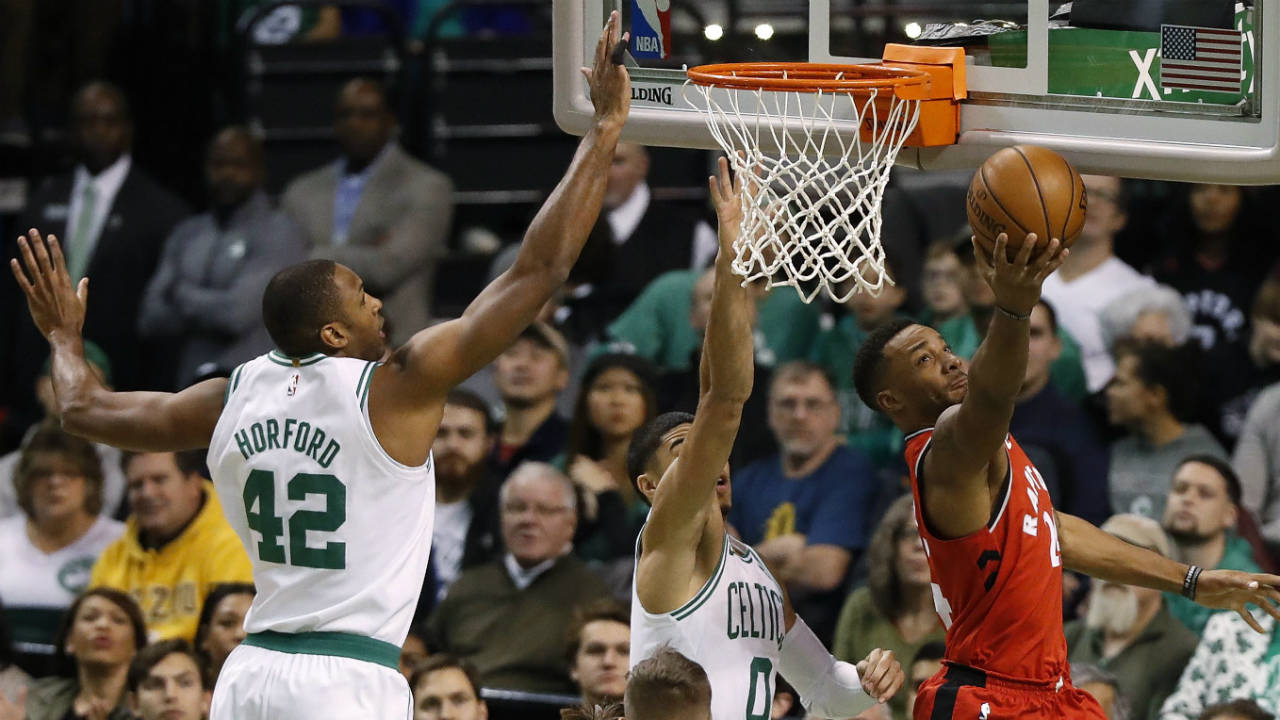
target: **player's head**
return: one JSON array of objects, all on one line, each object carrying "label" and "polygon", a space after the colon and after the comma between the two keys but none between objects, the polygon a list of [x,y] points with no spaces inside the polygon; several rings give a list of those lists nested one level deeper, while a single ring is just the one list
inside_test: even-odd
[{"label": "player's head", "polygon": [[355,78],[344,85],[339,94],[336,105],[335,133],[344,154],[350,162],[366,163],[374,159],[392,137],[397,127],[397,122],[389,101],[386,89],[381,83],[369,78]]},{"label": "player's head", "polygon": [[[628,452],[628,474],[637,490],[648,504],[652,505],[660,484],[671,473],[677,462],[683,445],[692,427],[694,416],[684,412],[667,412],[658,416],[644,425],[634,434]],[[716,486],[716,498],[722,514],[727,515],[732,503],[729,467],[727,461],[723,468],[710,470],[720,473]]]},{"label": "player's head", "polygon": [[967,391],[967,363],[955,354],[937,331],[930,327],[905,319],[895,319],[871,332],[855,355],[854,382],[859,396],[868,407],[884,413],[902,430],[911,430],[932,425],[943,410],[963,400]]},{"label": "player's head", "polygon": [[632,668],[627,684],[624,701],[625,717],[629,720],[711,720],[710,707],[712,692],[706,673],[700,665],[669,647],[664,646]]},{"label": "player's head", "polygon": [[127,676],[127,686],[130,705],[139,720],[202,720],[210,709],[211,691],[199,659],[191,644],[184,639],[170,639],[156,642],[140,650],[131,663]]},{"label": "player's head", "polygon": [[1184,458],[1174,472],[1163,521],[1164,528],[1178,545],[1185,548],[1200,545],[1218,539],[1229,529],[1235,527],[1242,490],[1240,481],[1229,462],[1211,455],[1201,454]]},{"label": "player's head", "polygon": [[479,697],[480,689],[477,670],[468,662],[447,654],[437,654],[428,659],[415,671],[410,679],[414,708],[413,720],[488,720],[488,709],[486,703]]},{"label": "player's head", "polygon": [[625,689],[630,650],[630,618],[628,610],[611,597],[586,604],[576,609],[569,629],[566,653],[571,678],[580,688],[584,703],[590,705],[615,703],[621,700]]},{"label": "player's head", "polygon": [[348,268],[329,260],[311,260],[282,269],[269,282],[263,296],[263,320],[270,336],[281,353],[298,358],[317,353],[375,361],[383,358],[386,352],[386,336],[383,329],[382,302],[366,292],[362,279]]}]

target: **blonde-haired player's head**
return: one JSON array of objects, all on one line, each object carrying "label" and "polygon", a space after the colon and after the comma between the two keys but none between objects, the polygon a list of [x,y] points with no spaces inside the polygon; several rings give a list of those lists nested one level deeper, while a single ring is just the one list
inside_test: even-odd
[{"label": "blonde-haired player's head", "polygon": [[624,715],[627,720],[711,720],[711,687],[705,671],[700,665],[669,647],[665,646],[660,648],[650,657],[636,665],[630,672],[624,699]]}]

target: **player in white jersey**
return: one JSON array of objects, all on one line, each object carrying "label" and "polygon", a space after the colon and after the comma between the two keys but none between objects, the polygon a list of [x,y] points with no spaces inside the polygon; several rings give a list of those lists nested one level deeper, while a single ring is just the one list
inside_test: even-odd
[{"label": "player in white jersey", "polygon": [[731,502],[728,462],[743,408],[753,386],[752,297],[729,267],[741,221],[740,186],[730,179],[726,160],[719,160],[719,178],[710,178],[711,194],[718,213],[720,250],[715,267],[715,285],[700,366],[700,398],[695,416],[666,412],[637,432],[628,454],[628,472],[652,509],[638,540],[632,609],[632,667],[666,644],[703,666],[712,684],[712,720],[750,720],[769,717],[776,674],[780,672],[798,691],[808,712],[822,717],[847,719],[892,696],[903,683],[903,671],[891,652],[876,649],[856,666],[836,661],[792,610],[785,591],[752,549],[727,535],[725,518]]},{"label": "player in white jersey", "polygon": [[403,347],[389,352],[382,332],[381,303],[367,293],[355,272],[329,261],[311,261],[280,271],[263,294],[264,321],[278,350],[239,367],[230,378],[205,381],[178,393],[110,393],[85,363],[82,338],[88,283],[72,284],[55,237],[45,242],[35,230],[18,241],[22,262],[10,261],[36,325],[53,346],[52,376],[64,428],[96,441],[141,452],[210,447],[210,462],[223,507],[252,559],[258,592],[245,622],[250,636],[225,662],[214,696],[212,720],[372,719],[409,718],[411,711],[409,688],[396,669],[399,648],[406,635],[429,553],[434,492],[430,452],[448,390],[487,364],[516,340],[566,278],[597,218],[617,140],[629,111],[630,85],[626,69],[610,60],[615,47],[624,41],[614,12],[603,31],[587,76],[596,115],[566,174],[530,226],[514,265],[480,293],[460,318],[418,332]]}]

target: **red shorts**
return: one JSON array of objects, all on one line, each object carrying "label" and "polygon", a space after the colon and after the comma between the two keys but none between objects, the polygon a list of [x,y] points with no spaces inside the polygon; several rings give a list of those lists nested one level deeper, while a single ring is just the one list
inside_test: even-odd
[{"label": "red shorts", "polygon": [[1091,695],[1072,686],[1068,678],[1063,678],[1060,687],[1057,682],[1046,684],[1023,682],[993,677],[980,670],[947,663],[938,674],[924,683],[918,693],[914,708],[914,720],[1027,720],[1049,718],[1068,718],[1072,720],[1107,720],[1098,702]]}]

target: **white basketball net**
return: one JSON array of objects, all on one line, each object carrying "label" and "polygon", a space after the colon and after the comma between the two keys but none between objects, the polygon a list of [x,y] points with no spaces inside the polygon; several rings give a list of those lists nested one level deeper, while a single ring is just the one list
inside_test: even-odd
[{"label": "white basketball net", "polygon": [[[702,111],[712,134],[730,159],[734,172],[758,179],[742,184],[743,219],[741,232],[734,245],[733,271],[749,282],[763,279],[769,286],[793,286],[806,303],[823,290],[840,303],[859,291],[877,295],[890,280],[884,272],[884,251],[880,242],[882,197],[893,165],[906,137],[916,128],[920,101],[900,99],[891,88],[870,91],[870,96],[836,92],[767,92],[760,90],[724,90],[686,82],[685,100]],[[881,118],[875,101],[877,92],[889,99],[887,112]],[[871,127],[873,140],[865,142],[849,127]],[[690,86],[698,89],[704,106],[694,105],[687,91]],[[764,152],[760,141],[767,140],[779,150]],[[838,131],[837,121],[847,129]]]}]

